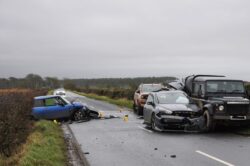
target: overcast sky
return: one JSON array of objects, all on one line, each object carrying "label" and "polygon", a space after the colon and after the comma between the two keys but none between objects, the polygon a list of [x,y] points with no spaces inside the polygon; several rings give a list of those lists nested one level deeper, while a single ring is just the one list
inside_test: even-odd
[{"label": "overcast sky", "polygon": [[22,77],[29,73],[34,73],[44,76],[56,76],[60,78],[84,78],[117,77],[160,76],[174,76],[181,77],[187,75],[199,73],[204,74],[222,74],[241,79],[250,80],[250,0],[211,0],[207,1],[201,0],[0,0],[0,77]]}]

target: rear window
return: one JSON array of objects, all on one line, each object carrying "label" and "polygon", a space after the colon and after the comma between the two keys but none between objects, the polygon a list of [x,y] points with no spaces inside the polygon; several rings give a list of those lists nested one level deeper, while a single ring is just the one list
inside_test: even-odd
[{"label": "rear window", "polygon": [[35,108],[36,107],[40,107],[44,106],[44,100],[35,100],[34,103]]}]

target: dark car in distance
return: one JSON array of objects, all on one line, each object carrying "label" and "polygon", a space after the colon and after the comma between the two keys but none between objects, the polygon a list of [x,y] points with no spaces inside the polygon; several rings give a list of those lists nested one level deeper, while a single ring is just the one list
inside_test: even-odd
[{"label": "dark car in distance", "polygon": [[147,101],[144,107],[144,123],[151,127],[154,130],[158,130],[162,131],[167,130],[185,130],[186,126],[198,125],[198,121],[199,121],[202,114],[201,110],[199,108],[185,92],[176,90],[177,91],[168,91],[162,90],[164,91],[155,92],[151,92],[148,97]]},{"label": "dark car in distance", "polygon": [[34,98],[34,106],[32,110],[32,114],[31,116],[35,119],[61,119],[65,118],[77,121],[86,118],[89,112],[89,110],[87,106],[81,103],[77,102],[70,102],[65,98],[58,95],[53,95],[49,96],[39,96]]}]

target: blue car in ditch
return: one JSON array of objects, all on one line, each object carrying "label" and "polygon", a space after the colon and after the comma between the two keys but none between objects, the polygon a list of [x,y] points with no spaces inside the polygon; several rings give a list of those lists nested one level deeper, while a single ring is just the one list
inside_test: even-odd
[{"label": "blue car in ditch", "polygon": [[88,116],[90,111],[87,106],[79,102],[70,102],[65,98],[58,95],[53,95],[49,96],[39,96],[34,98],[34,106],[32,110],[32,118],[37,119],[68,119],[77,121],[82,120],[89,117]]}]

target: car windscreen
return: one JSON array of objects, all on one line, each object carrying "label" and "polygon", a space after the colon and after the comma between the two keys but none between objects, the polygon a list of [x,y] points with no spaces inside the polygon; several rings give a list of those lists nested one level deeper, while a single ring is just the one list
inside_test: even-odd
[{"label": "car windscreen", "polygon": [[207,81],[206,86],[206,91],[209,93],[244,93],[245,91],[243,82],[237,81]]},{"label": "car windscreen", "polygon": [[63,100],[64,104],[70,104],[70,100],[69,102],[66,97],[62,97],[59,99]]},{"label": "car windscreen", "polygon": [[144,92],[148,92],[157,91],[161,89],[162,89],[162,85],[158,84],[149,84],[147,85],[143,85],[142,88],[143,93]]},{"label": "car windscreen", "polygon": [[160,104],[189,104],[190,102],[189,98],[183,93],[179,92],[178,93],[176,92],[172,92],[168,93],[158,93],[157,96],[159,103]]}]

